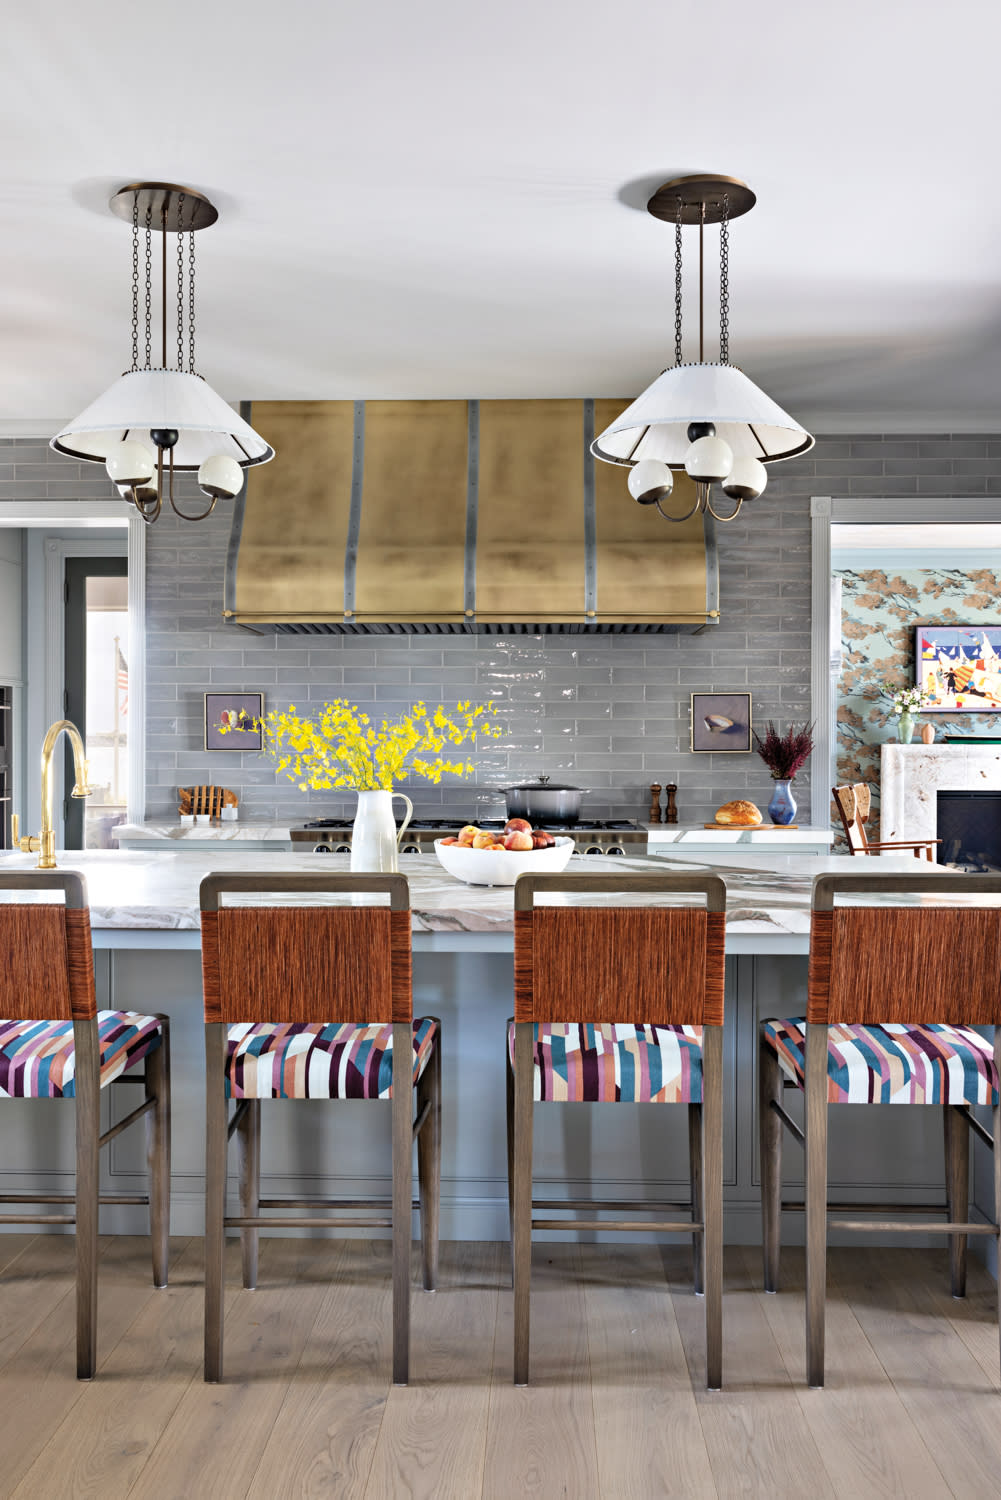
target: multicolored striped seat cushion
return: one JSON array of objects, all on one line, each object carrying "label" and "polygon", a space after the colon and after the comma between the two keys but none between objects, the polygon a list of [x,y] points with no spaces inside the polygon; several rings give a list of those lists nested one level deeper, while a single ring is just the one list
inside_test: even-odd
[{"label": "multicolored striped seat cushion", "polygon": [[[392,1028],[391,1024],[239,1023],[228,1027],[226,1091],[230,1098],[295,1098],[390,1099],[392,1095]],[[422,1018],[413,1020],[413,1080],[416,1084],[428,1062],[440,1028],[434,1019]]]},{"label": "multicolored striped seat cushion", "polygon": [[[993,1059],[993,1044],[970,1028],[941,1024],[919,1025],[889,1024],[885,1025],[839,1024],[828,1027],[828,1101],[834,1103],[877,1103],[954,1105],[995,1104],[998,1100],[998,1078]],[[762,1040],[777,1053],[783,1072],[800,1087],[804,1086],[805,1022],[802,1018],[762,1022]]]},{"label": "multicolored striped seat cushion", "polygon": [[[66,1098],[75,1097],[75,1058],[73,1025],[71,1021],[0,1020],[0,1097],[33,1097]],[[97,1018],[101,1061],[100,1082],[102,1089],[135,1065],[162,1043],[161,1023],[156,1017],[125,1011],[98,1011]]]},{"label": "multicolored striped seat cushion", "polygon": [[[534,1097],[536,1101],[665,1103],[699,1103],[702,1099],[702,1027],[608,1023],[547,1023],[534,1025]],[[515,1026],[509,1022],[508,1035],[509,1054],[513,1066]]]}]

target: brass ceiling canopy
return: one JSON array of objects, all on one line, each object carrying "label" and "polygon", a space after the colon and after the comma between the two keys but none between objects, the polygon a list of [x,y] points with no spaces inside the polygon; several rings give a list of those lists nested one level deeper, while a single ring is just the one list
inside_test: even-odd
[{"label": "brass ceiling canopy", "polygon": [[680,212],[681,225],[717,224],[743,216],[756,204],[756,194],[739,179],[718,174],[697,174],[671,179],[660,186],[648,201],[648,213],[674,225]]},{"label": "brass ceiling canopy", "polygon": [[195,189],[167,183],[148,182],[128,184],[111,197],[109,205],[113,213],[130,225],[137,213],[140,225],[150,224],[163,232],[174,233],[191,233],[210,227],[218,220],[218,211],[208,198]]}]

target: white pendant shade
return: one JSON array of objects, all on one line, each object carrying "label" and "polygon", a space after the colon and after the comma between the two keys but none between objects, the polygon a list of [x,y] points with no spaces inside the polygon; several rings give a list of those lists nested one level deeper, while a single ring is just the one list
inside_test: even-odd
[{"label": "white pendant shade", "polygon": [[109,451],[124,440],[136,439],[150,446],[150,429],[176,429],[180,435],[172,454],[175,469],[198,470],[205,460],[218,454],[231,458],[243,468],[272,460],[275,450],[198,375],[177,370],[157,369],[127,372],[50,441],[52,449],[85,461],[105,462]]},{"label": "white pendant shade", "polygon": [[751,456],[765,463],[805,453],[814,446],[814,438],[735,366],[721,364],[697,363],[676,366],[665,371],[591,443],[591,451],[596,457],[612,463],[631,465],[643,460],[660,460],[675,469],[682,469],[692,443],[687,433],[690,422],[714,422],[717,438],[726,443],[736,460]]}]

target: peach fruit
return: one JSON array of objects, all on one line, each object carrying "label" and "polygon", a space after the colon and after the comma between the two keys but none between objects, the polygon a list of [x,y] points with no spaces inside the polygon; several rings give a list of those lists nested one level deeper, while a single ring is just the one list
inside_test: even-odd
[{"label": "peach fruit", "polygon": [[518,829],[508,833],[504,840],[504,847],[511,851],[524,851],[531,850],[534,846],[532,832]]}]

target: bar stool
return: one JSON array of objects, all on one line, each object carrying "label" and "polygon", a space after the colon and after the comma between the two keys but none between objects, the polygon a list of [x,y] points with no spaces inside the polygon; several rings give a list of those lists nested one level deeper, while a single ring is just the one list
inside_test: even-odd
[{"label": "bar stool", "polygon": [[[411,1213],[420,1209],[424,1287],[434,1291],[437,1277],[441,1141],[440,1024],[436,1018],[412,1018],[410,887],[402,874],[210,874],[200,884],[207,1086],[205,1380],[222,1379],[225,1229],[241,1230],[243,1286],[255,1287],[260,1227],[391,1228],[393,1240],[393,1382],[405,1385],[408,1380]],[[306,1098],[392,1100],[392,1199],[260,1198],[260,1100]],[[238,1134],[241,1214],[226,1216],[227,1140]],[[368,1217],[284,1217],[260,1211],[293,1208],[368,1210]],[[287,904],[309,894],[328,899],[389,896],[389,904]],[[418,1144],[419,1201],[411,1202],[413,1140]],[[254,905],[223,905],[223,896],[254,897]],[[266,892],[286,904],[256,904]],[[239,1101],[232,1119],[227,1122],[229,1099]],[[417,1090],[417,1119],[413,1114],[413,1088]]]},{"label": "bar stool", "polygon": [[[978,895],[1001,900],[1001,876],[928,874],[822,875],[813,884],[807,1017],[760,1022],[759,1109],[765,1291],[777,1291],[782,1210],[805,1208],[807,1380],[812,1388],[824,1385],[824,1354],[827,1229],[949,1234],[953,1296],[965,1296],[967,1236],[975,1232],[999,1236],[999,1224],[969,1223],[969,1138],[972,1131],[993,1150],[995,1221],[1001,1216],[1001,1124],[998,1087],[1001,1058],[1001,908],[973,902]],[[946,1156],[946,1202],[903,1209],[898,1205],[828,1204],[827,1169],[828,1106],[832,1103],[937,1105],[943,1109]],[[780,1182],[783,1126],[806,1148],[806,1204],[783,1203]],[[917,1212],[945,1214],[945,1223],[875,1222],[857,1217],[827,1218],[832,1209],[853,1214]],[[781,1103],[783,1085],[805,1091],[805,1131],[792,1120]],[[977,1105],[993,1107],[993,1133],[987,1131],[970,1110]],[[993,1044],[971,1028],[995,1025]],[[854,898],[854,904],[836,904],[839,897]],[[925,904],[939,896],[949,904]],[[902,896],[912,904],[889,904]]]},{"label": "bar stool", "polygon": [[[661,873],[635,876],[521,875],[515,886],[515,1017],[508,1027],[508,1167],[514,1283],[514,1383],[528,1384],[531,1251],[532,1229],[581,1229],[692,1234],[696,1292],[705,1294],[707,1387],[718,1390],[722,1383],[722,1050],[726,887],[720,877]],[[591,1200],[535,1200],[532,1196],[532,1128],[534,1100],[688,1104],[691,1202],[650,1203]],[[663,1211],[681,1208],[691,1215],[685,1222],[535,1218],[534,1209]],[[593,893],[644,903],[621,906],[566,904],[567,895],[585,897]],[[704,898],[704,905],[654,905],[655,897]],[[536,905],[536,896],[554,894],[563,905]]]},{"label": "bar stool", "polygon": [[[75,1103],[75,1189],[73,1193],[0,1193],[2,1204],[72,1204],[73,1213],[0,1215],[0,1223],[75,1225],[77,1377],[90,1380],[96,1371],[97,1251],[99,1204],[149,1204],[154,1284],[158,1289],[167,1285],[170,1187],[170,1090],[169,1023],[166,1016],[115,1010],[97,1011],[89,909],[85,879],[75,872],[0,873],[0,893],[29,893],[29,900],[0,897],[0,1060],[0,1098],[74,1099]],[[145,1116],[149,1194],[102,1194],[99,1189],[100,1148]],[[100,1092],[115,1082],[145,1084],[145,1100],[110,1129],[100,1132]],[[34,898],[44,890],[64,899],[41,902]]]}]

